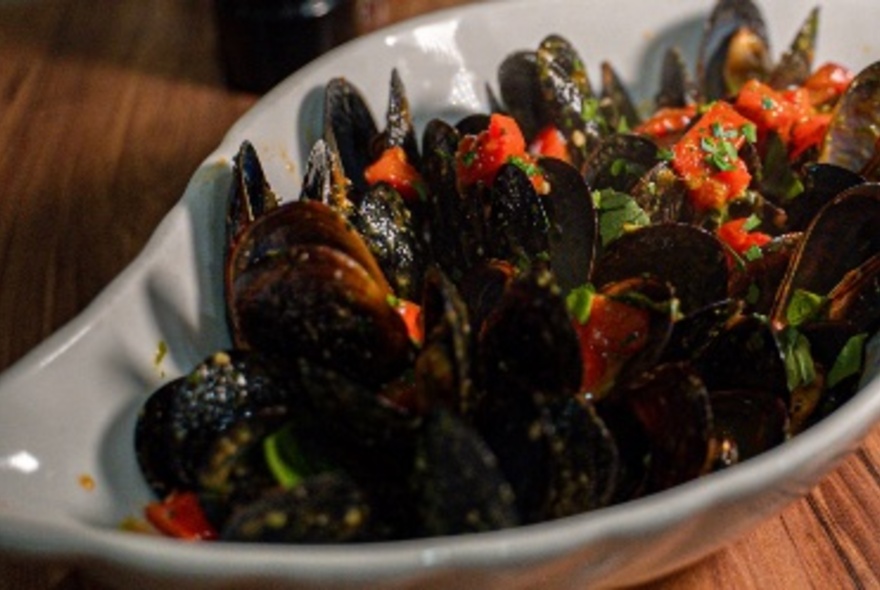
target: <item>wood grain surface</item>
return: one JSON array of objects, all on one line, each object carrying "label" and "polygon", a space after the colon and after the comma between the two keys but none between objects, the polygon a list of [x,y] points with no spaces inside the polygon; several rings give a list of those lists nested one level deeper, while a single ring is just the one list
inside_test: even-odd
[{"label": "wood grain surface", "polygon": [[[4,369],[78,313],[135,257],[162,217],[180,196],[191,174],[219,142],[229,126],[260,97],[227,89],[219,66],[211,1],[203,0],[0,0],[0,370]],[[664,590],[704,588],[879,588],[880,580],[880,431],[877,427],[858,450],[812,492],[735,543],[686,570],[650,585]],[[77,571],[31,563],[17,563],[0,557],[0,589],[45,590],[99,588]],[[361,32],[429,10],[465,3],[461,0],[360,0],[357,30]]]}]

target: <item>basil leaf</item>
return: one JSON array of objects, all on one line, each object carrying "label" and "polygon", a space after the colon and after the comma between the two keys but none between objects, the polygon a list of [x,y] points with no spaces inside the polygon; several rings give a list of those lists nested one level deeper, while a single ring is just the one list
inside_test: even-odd
[{"label": "basil leaf", "polygon": [[786,309],[785,317],[787,321],[792,327],[796,327],[817,316],[826,301],[826,297],[813,293],[803,289],[796,289],[791,298]]},{"label": "basil leaf", "polygon": [[630,195],[609,189],[604,189],[592,193],[594,203],[597,209],[599,218],[599,228],[602,245],[606,246],[629,230],[648,225],[650,221],[649,217]]},{"label": "basil leaf", "polygon": [[798,387],[812,383],[816,377],[816,372],[814,362],[812,358],[809,340],[796,329],[789,327],[781,333],[781,342],[783,350],[788,386],[790,391],[794,391]]},{"label": "basil leaf", "polygon": [[864,348],[868,334],[866,333],[860,333],[850,338],[845,344],[838,355],[828,375],[828,388],[833,387],[846,378],[850,376],[859,374],[862,368],[862,363]]}]

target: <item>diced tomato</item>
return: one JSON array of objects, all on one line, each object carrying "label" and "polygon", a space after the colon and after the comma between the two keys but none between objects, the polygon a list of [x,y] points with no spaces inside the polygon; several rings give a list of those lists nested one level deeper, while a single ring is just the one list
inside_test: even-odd
[{"label": "diced tomato", "polygon": [[831,113],[816,114],[805,120],[797,123],[792,129],[791,140],[789,150],[789,160],[796,160],[803,152],[812,147],[820,145],[824,139],[831,121]]},{"label": "diced tomato", "polygon": [[[817,112],[815,101],[829,99],[845,88],[845,80],[827,81],[822,78],[838,76],[845,79],[842,73],[835,74],[830,71],[817,76],[813,83],[817,90],[812,90],[807,87],[794,88],[779,92],[755,80],[748,82],[743,88],[737,98],[736,104],[737,110],[756,124],[760,138],[769,131],[775,132],[787,147],[790,160],[795,160],[806,150],[822,142],[830,120],[830,114]],[[823,97],[817,97],[816,91],[823,93]]]},{"label": "diced tomato", "polygon": [[172,492],[164,500],[150,503],[145,509],[145,515],[148,521],[159,531],[169,536],[186,540],[212,540],[218,538],[218,533],[208,521],[199,502],[197,494],[190,492]]},{"label": "diced tomato", "polygon": [[647,135],[666,146],[666,140],[678,138],[691,123],[698,112],[695,104],[680,108],[663,108],[658,110],[647,120],[634,129],[635,133]]},{"label": "diced tomato", "polygon": [[804,88],[809,92],[811,104],[817,108],[834,103],[848,87],[854,78],[853,72],[843,66],[833,63],[826,63],[815,71],[804,83]]},{"label": "diced tomato", "polygon": [[773,131],[778,134],[784,143],[788,143],[791,128],[795,121],[796,112],[792,107],[791,102],[783,93],[778,92],[762,82],[753,79],[747,82],[741,89],[737,97],[735,104],[737,111],[750,120],[756,125],[759,136],[763,137],[768,131]]},{"label": "diced tomato", "polygon": [[397,311],[404,321],[406,325],[410,339],[417,344],[421,344],[424,339],[423,327],[421,320],[421,307],[417,304],[411,301],[403,299],[397,299],[394,306]]},{"label": "diced tomato", "polygon": [[[725,143],[736,153],[745,141],[744,129],[752,124],[725,102],[715,102],[709,109],[672,148],[674,156],[672,166],[688,187],[691,200],[695,208],[700,211],[720,209],[730,201],[742,195],[751,181],[751,176],[741,158],[735,155],[733,159],[723,158],[725,167],[719,168],[716,157],[725,153],[723,149]],[[707,150],[707,144],[715,148]]]},{"label": "diced tomato", "polygon": [[515,163],[525,170],[536,189],[542,195],[545,191],[545,181],[530,155],[526,151],[526,142],[517,122],[511,117],[495,113],[490,116],[490,123],[486,130],[476,135],[467,135],[460,141],[456,155],[456,171],[459,184],[464,187],[472,185],[478,182],[491,186],[500,168],[507,163]]},{"label": "diced tomato", "polygon": [[747,251],[755,247],[760,247],[770,242],[772,238],[768,235],[764,233],[756,231],[749,231],[746,226],[749,218],[740,218],[725,222],[718,229],[716,233],[719,238],[730,247],[735,252],[740,255],[745,255]]},{"label": "diced tomato", "polygon": [[597,294],[593,296],[587,321],[583,324],[575,321],[575,327],[580,341],[583,366],[582,391],[589,392],[598,398],[612,385],[614,376],[626,360],[643,348],[647,341],[650,317],[647,311],[603,295]]},{"label": "diced tomato", "polygon": [[408,162],[406,154],[402,147],[396,146],[386,149],[377,160],[366,169],[365,177],[370,186],[384,181],[397,190],[406,201],[417,201],[424,191],[425,184],[419,172]]},{"label": "diced tomato", "polygon": [[571,161],[565,138],[559,129],[552,125],[548,125],[538,132],[529,147],[529,152],[532,154],[547,157],[553,157],[570,163]]}]

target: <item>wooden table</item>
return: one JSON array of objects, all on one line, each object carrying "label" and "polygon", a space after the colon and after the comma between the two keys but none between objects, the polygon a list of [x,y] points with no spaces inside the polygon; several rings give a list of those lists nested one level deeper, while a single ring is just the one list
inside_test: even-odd
[{"label": "wooden table", "polygon": [[[258,99],[257,95],[227,90],[216,60],[215,26],[208,0],[0,0],[0,370],[4,369],[84,308],[136,255],[162,217],[177,200],[196,166],[218,143],[228,127]],[[720,588],[880,588],[880,428],[875,429],[861,448],[807,497],[799,500],[734,545],[653,586],[662,589]],[[0,562],[0,587],[31,589],[95,587],[77,572]],[[360,31],[432,9],[465,2],[461,0],[369,0],[361,14]]]}]

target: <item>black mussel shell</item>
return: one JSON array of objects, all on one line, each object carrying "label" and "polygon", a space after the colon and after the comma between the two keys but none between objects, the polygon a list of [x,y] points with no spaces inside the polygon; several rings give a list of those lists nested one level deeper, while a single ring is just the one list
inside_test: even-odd
[{"label": "black mussel shell", "polygon": [[802,233],[789,233],[775,238],[760,248],[760,255],[750,260],[743,259],[732,269],[729,290],[730,297],[745,303],[745,310],[750,313],[769,314],[772,308],[777,293],[793,256],[803,237]]},{"label": "black mussel shell", "polygon": [[726,298],[727,294],[728,273],[724,246],[713,234],[696,227],[675,222],[644,227],[627,233],[609,244],[603,255],[597,260],[592,279],[599,288],[606,284],[633,277],[648,275],[671,284],[679,301],[681,311],[685,314]]},{"label": "black mussel shell", "polygon": [[550,231],[550,223],[544,205],[544,198],[538,194],[525,172],[516,165],[508,163],[500,167],[490,190],[489,199],[490,205],[485,235],[485,249],[487,257],[507,260],[517,264],[523,264],[549,255],[548,235]]},{"label": "black mussel shell", "polygon": [[829,164],[816,163],[805,166],[803,177],[804,191],[785,204],[787,219],[787,226],[790,231],[805,231],[821,208],[839,194],[852,187],[864,183],[865,179],[858,174],[840,166]]},{"label": "black mussel shell", "polygon": [[412,483],[419,498],[419,509],[426,535],[447,535],[496,530],[516,526],[520,523],[513,490],[499,468],[497,460],[491,450],[475,430],[446,410],[438,409],[426,418],[425,427],[418,447]]},{"label": "black mussel shell", "polygon": [[565,396],[573,394],[578,390],[581,381],[582,367],[579,342],[564,300],[549,270],[536,266],[512,282],[493,313],[488,317],[480,335],[478,357],[481,363],[484,386],[490,394],[503,396],[541,392],[549,396]]},{"label": "black mussel shell", "polygon": [[803,85],[812,72],[813,59],[816,46],[817,35],[819,27],[819,8],[815,7],[810,12],[798,31],[788,50],[783,54],[770,73],[767,82],[771,87],[784,90],[790,87]]},{"label": "black mussel shell", "polygon": [[377,386],[399,375],[411,360],[411,345],[404,321],[389,302],[390,291],[382,287],[353,259],[339,251],[326,246],[306,245],[289,248],[250,267],[239,276],[234,287],[236,324],[242,339],[249,347],[288,359],[304,357],[336,367],[352,377]]},{"label": "black mussel shell", "polygon": [[662,352],[661,361],[666,362],[689,361],[698,356],[705,347],[726,328],[727,324],[741,312],[743,307],[743,302],[736,299],[725,299],[695,311],[674,323],[670,337]]},{"label": "black mussel shell", "polygon": [[639,206],[648,216],[650,222],[654,224],[690,221],[694,216],[693,208],[688,197],[688,189],[686,183],[676,174],[668,163],[664,161],[657,164],[642,177],[630,190],[631,195]]},{"label": "black mussel shell", "polygon": [[249,141],[243,141],[233,161],[233,179],[232,188],[227,209],[226,224],[226,236],[227,250],[232,248],[245,228],[268,211],[280,205],[280,199],[272,190],[266,177],[255,148]]},{"label": "black mussel shell", "polygon": [[349,215],[354,205],[350,199],[351,183],[345,175],[337,148],[334,142],[319,138],[312,147],[309,155],[303,180],[299,200],[307,200],[318,201],[327,205],[344,216]]},{"label": "black mussel shell", "polygon": [[693,102],[693,90],[685,62],[680,49],[672,47],[666,51],[661,68],[659,88],[654,98],[655,110],[666,108],[681,108]]},{"label": "black mussel shell", "polygon": [[481,333],[486,320],[497,306],[511,281],[518,275],[518,270],[512,263],[502,260],[487,260],[472,268],[460,282],[460,290],[461,296],[465,303],[470,321],[472,335],[476,336]]},{"label": "black mussel shell", "polygon": [[601,62],[601,81],[600,108],[605,122],[609,129],[621,131],[634,128],[641,123],[641,117],[626,87],[613,67],[609,62]]},{"label": "black mussel shell", "polygon": [[544,407],[545,421],[550,427],[545,430],[549,451],[549,480],[546,500],[540,511],[539,519],[544,520],[569,516],[605,506],[611,501],[616,487],[620,459],[617,446],[611,434],[590,402],[574,397],[549,401]]},{"label": "black mussel shell", "polygon": [[563,295],[568,294],[571,290],[588,282],[596,253],[599,235],[597,216],[589,187],[575,168],[563,161],[544,157],[539,163],[550,191],[544,198],[544,208],[549,219],[549,259],[554,275]]},{"label": "black mussel shell", "polygon": [[533,138],[547,122],[548,115],[542,107],[543,103],[538,77],[539,73],[537,56],[534,51],[518,51],[509,55],[503,60],[498,69],[498,77],[500,97],[506,111],[517,120],[523,133],[527,139]]},{"label": "black mussel shell", "polygon": [[367,185],[364,173],[375,157],[370,148],[379,131],[367,103],[359,89],[346,79],[341,77],[330,80],[325,88],[324,103],[324,139],[338,150],[345,174],[358,192],[365,192]]},{"label": "black mussel shell", "polygon": [[331,472],[308,478],[301,484],[290,489],[277,489],[269,491],[253,502],[237,510],[225,524],[221,532],[221,539],[228,541],[239,541],[277,543],[311,543],[320,544],[361,541],[370,537],[371,511],[369,504],[357,484],[341,473]]},{"label": "black mussel shell", "polygon": [[819,157],[819,162],[838,165],[863,175],[870,180],[880,180],[880,152],[875,131],[880,124],[880,62],[875,62],[858,73],[836,105],[831,120]]},{"label": "black mussel shell", "polygon": [[750,0],[719,0],[706,23],[699,50],[697,64],[697,80],[703,102],[725,98],[736,93],[742,83],[752,78],[765,79],[770,69],[770,44],[761,10]]},{"label": "black mussel shell", "polygon": [[240,420],[289,402],[291,395],[276,367],[259,354],[240,351],[217,352],[203,361],[189,374],[165,385],[152,394],[140,411],[135,429],[135,449],[141,470],[151,488],[161,498],[176,489],[197,489],[199,485],[199,474],[218,436]]},{"label": "black mussel shell", "polygon": [[790,435],[789,411],[784,402],[777,394],[761,389],[735,390],[713,391],[710,396],[714,422],[713,434],[715,439],[713,466],[719,468],[730,466],[755,456],[784,442]]},{"label": "black mussel shell", "polygon": [[[660,491],[690,480],[708,471],[711,448],[712,413],[706,388],[700,377],[688,363],[674,363],[656,366],[636,381],[632,382],[620,394],[618,399],[632,412],[643,429],[648,442],[650,456],[647,479],[647,492]],[[626,441],[618,439],[618,445],[625,445]]]},{"label": "black mussel shell", "polygon": [[374,147],[374,152],[380,153],[385,149],[392,147],[402,147],[406,155],[407,162],[416,167],[420,167],[420,156],[412,118],[411,111],[404,84],[398,70],[394,68],[391,75],[388,106],[386,113],[386,126],[379,136],[378,145]]},{"label": "black mussel shell", "polygon": [[415,376],[418,394],[423,398],[421,402],[422,410],[439,405],[464,416],[472,415],[476,403],[473,397],[475,393],[472,381],[471,362],[474,350],[467,308],[454,284],[438,269],[432,267],[427,274],[422,302],[422,320],[426,339],[415,361]]},{"label": "black mussel shell", "polygon": [[625,133],[616,133],[605,138],[589,156],[585,165],[585,180],[592,190],[612,189],[621,192],[628,193],[658,162],[659,147],[651,139],[645,136]]},{"label": "black mussel shell", "polygon": [[783,353],[776,335],[765,317],[756,315],[741,315],[730,321],[724,329],[702,349],[693,362],[710,392],[724,390],[765,390],[783,400],[788,407],[789,391],[786,368]]},{"label": "black mussel shell", "polygon": [[359,200],[356,214],[351,216],[351,222],[361,235],[373,254],[396,295],[407,300],[416,300],[421,292],[425,269],[426,257],[422,243],[415,229],[411,212],[398,192],[388,184],[380,183],[371,187]]},{"label": "black mussel shell", "polygon": [[775,326],[781,327],[787,324],[786,314],[788,305],[795,292],[800,289],[822,296],[826,295],[850,272],[880,252],[880,183],[865,183],[847,190],[830,201],[816,216],[807,230],[798,250],[793,257],[776,299],[771,317]]}]

